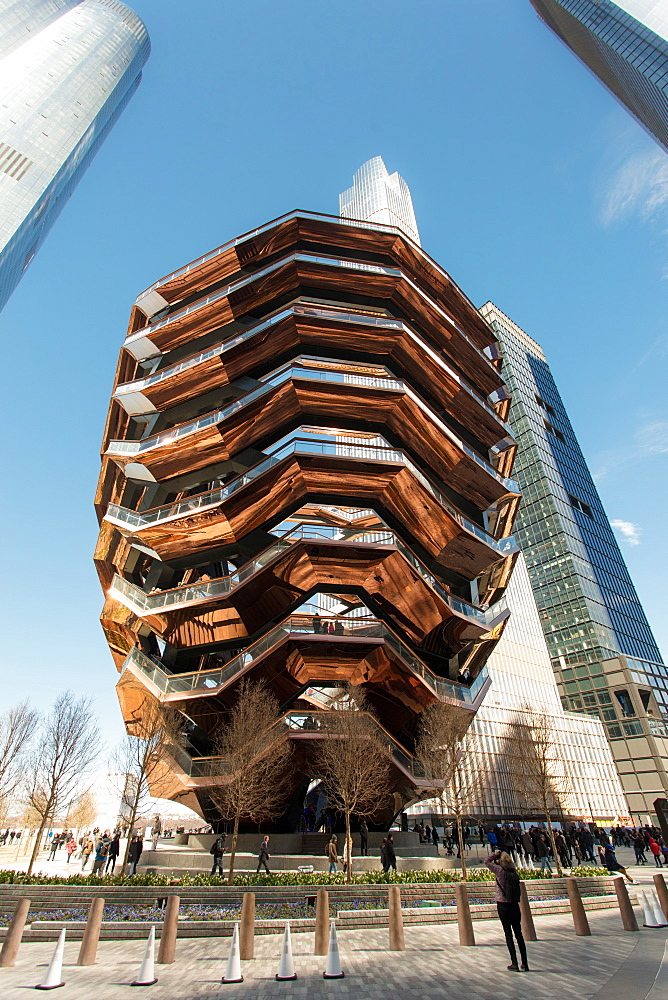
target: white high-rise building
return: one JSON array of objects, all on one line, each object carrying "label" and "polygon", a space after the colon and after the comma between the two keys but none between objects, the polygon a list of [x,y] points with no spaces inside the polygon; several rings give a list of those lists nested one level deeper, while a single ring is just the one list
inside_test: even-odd
[{"label": "white high-rise building", "polygon": [[419,245],[420,239],[409,188],[404,179],[396,172],[390,175],[381,156],[377,156],[365,162],[354,174],[353,185],[339,196],[340,216],[398,228]]},{"label": "white high-rise building", "polygon": [[89,164],[138,85],[151,48],[147,32],[140,18],[118,0],[0,0],[0,310],[6,303]]}]

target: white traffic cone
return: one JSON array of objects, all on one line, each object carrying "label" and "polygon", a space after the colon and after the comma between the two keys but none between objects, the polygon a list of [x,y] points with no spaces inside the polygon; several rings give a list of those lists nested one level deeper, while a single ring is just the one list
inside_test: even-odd
[{"label": "white traffic cone", "polygon": [[335,921],[334,918],[330,919],[330,932],[328,952],[326,962],[326,968],[322,978],[328,979],[343,978],[344,974],[341,968]]},{"label": "white traffic cone", "polygon": [[659,900],[656,890],[652,887],[650,887],[648,893],[649,901],[654,913],[655,919],[657,922],[657,926],[662,927],[667,926],[666,919],[661,906]]},{"label": "white traffic cone", "polygon": [[533,859],[531,856],[529,856],[528,867],[531,870],[535,870],[535,867]]},{"label": "white traffic cone", "polygon": [[158,981],[155,976],[154,961],[155,931],[155,927],[153,924],[150,929],[148,938],[138,977],[129,985],[134,986],[149,986],[154,984]]},{"label": "white traffic cone", "polygon": [[239,938],[239,922],[235,923],[225,976],[222,981],[223,984],[236,983],[244,982],[241,973],[240,959]]},{"label": "white traffic cone", "polygon": [[60,933],[58,941],[55,950],[42,983],[34,988],[41,990],[49,990],[61,987],[65,985],[62,979],[62,969],[66,931],[64,927]]},{"label": "white traffic cone", "polygon": [[644,890],[638,890],[637,894],[640,899],[644,915],[644,926],[648,928],[655,928],[660,926],[656,921],[651,904]]},{"label": "white traffic cone", "polygon": [[296,980],[297,976],[294,970],[291,941],[290,926],[289,921],[286,921],[279,964],[279,968],[275,978],[278,981],[283,981]]}]

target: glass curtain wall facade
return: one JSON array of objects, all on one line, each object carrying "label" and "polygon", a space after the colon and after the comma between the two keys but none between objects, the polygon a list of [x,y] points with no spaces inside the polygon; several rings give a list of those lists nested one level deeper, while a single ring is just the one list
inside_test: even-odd
[{"label": "glass curtain wall facade", "polygon": [[365,162],[354,174],[352,186],[339,195],[340,216],[344,218],[357,219],[379,224],[395,226],[405,233],[420,246],[420,240],[410,190],[404,179],[396,172],[390,175],[381,156],[377,156]]},{"label": "glass curtain wall facade", "polygon": [[606,0],[530,0],[533,6],[545,22],[663,147],[668,151],[668,3],[664,0],[623,0],[617,3]]},{"label": "glass curtain wall facade", "polygon": [[515,470],[524,495],[515,533],[523,550],[564,708],[603,720],[631,812],[636,817],[653,813],[653,800],[668,791],[667,758],[668,674],[544,355],[540,346],[491,302],[480,309],[502,344],[504,371],[512,396],[509,420],[519,445]]},{"label": "glass curtain wall facade", "polygon": [[144,23],[124,4],[113,0],[27,0],[20,2],[0,1],[0,211],[0,310],[5,304],[104,140],[140,83],[142,69],[151,49]]},{"label": "glass curtain wall facade", "polygon": [[[513,766],[513,723],[525,721],[527,714],[536,713],[547,717],[554,742],[555,773],[560,787],[563,816],[606,824],[628,819],[628,807],[602,723],[595,717],[564,711],[559,695],[525,561],[521,554],[505,595],[511,614],[504,632],[488,662],[491,687],[472,724],[484,761],[483,782],[471,807],[472,818],[488,823],[506,819],[521,820],[537,818],[537,814],[527,811],[527,804],[519,792]],[[413,806],[409,813],[414,816],[437,815],[439,808],[434,799]]]}]

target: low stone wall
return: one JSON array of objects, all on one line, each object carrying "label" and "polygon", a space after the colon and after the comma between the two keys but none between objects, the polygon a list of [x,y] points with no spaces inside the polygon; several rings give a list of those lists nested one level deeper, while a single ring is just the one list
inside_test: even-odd
[{"label": "low stone wall", "polygon": [[[149,872],[177,877],[184,874],[210,873],[212,866],[211,854],[193,850],[170,851],[166,850],[155,851],[145,850],[142,854],[137,873]],[[324,855],[288,855],[272,853],[269,860],[269,870],[280,872],[297,871],[299,867],[307,866],[318,872],[326,872],[329,868],[328,858]],[[431,857],[401,856],[400,851],[410,852],[410,848],[396,850],[398,870],[432,871],[445,868],[452,869],[458,866],[455,858],[440,858],[435,854]],[[237,853],[235,860],[235,871],[241,873],[256,872],[258,860],[257,854]],[[379,857],[357,857],[353,856],[353,871],[378,871],[382,869]],[[229,871],[229,854],[225,853],[223,860],[223,870]]]}]

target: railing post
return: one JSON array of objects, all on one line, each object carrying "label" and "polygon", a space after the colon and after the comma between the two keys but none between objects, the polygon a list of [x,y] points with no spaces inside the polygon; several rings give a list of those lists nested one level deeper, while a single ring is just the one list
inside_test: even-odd
[{"label": "railing post", "polygon": [[159,950],[157,960],[158,964],[170,964],[174,963],[180,901],[180,897],[176,895],[170,895],[167,900],[167,904],[162,926]]},{"label": "railing post", "polygon": [[243,894],[240,927],[240,960],[249,960],[254,958],[254,932],[255,910],[255,894],[248,892]]},{"label": "railing post", "polygon": [[467,886],[465,882],[460,882],[455,884],[455,893],[460,946],[475,946],[475,939],[468,897]]},{"label": "railing post", "polygon": [[316,910],[315,941],[314,954],[319,955],[327,955],[328,951],[329,933],[329,894],[327,890],[318,890],[316,897]]},{"label": "railing post", "polygon": [[538,941],[526,887],[524,882],[520,880],[520,905],[522,933],[526,941]]},{"label": "railing post", "polygon": [[401,903],[401,892],[399,886],[390,886],[388,890],[389,906],[389,950],[396,951],[401,951],[405,950],[403,918]]},{"label": "railing post", "polygon": [[657,872],[653,877],[654,884],[662,910],[666,919],[668,919],[668,889],[665,882],[663,874]]},{"label": "railing post", "polygon": [[95,964],[100,931],[105,900],[101,897],[92,899],[77,961],[77,966],[86,966]]},{"label": "railing post", "polygon": [[13,967],[21,940],[30,906],[30,899],[20,899],[17,903],[0,952],[0,968]]},{"label": "railing post", "polygon": [[568,876],[565,880],[573,919],[576,936],[590,936],[591,933],[581,896],[576,879]]},{"label": "railing post", "polygon": [[613,880],[623,926],[626,931],[635,932],[639,931],[639,929],[634,911],[626,888],[624,876],[617,876]]}]

